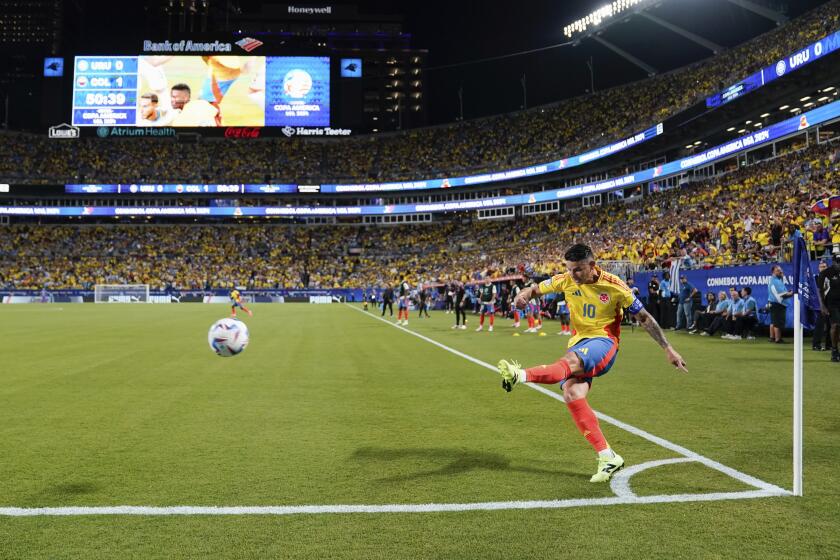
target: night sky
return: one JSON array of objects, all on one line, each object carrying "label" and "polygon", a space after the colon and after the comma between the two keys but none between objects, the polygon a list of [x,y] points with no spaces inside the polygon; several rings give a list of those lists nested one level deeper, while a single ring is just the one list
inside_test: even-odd
[{"label": "night sky", "polygon": [[[586,63],[591,57],[594,64],[596,90],[646,78],[645,72],[591,39],[575,47],[568,46],[533,54],[478,64],[470,64],[444,69],[435,69],[440,66],[538,48],[564,42],[563,26],[605,4],[606,0],[452,1],[435,1],[421,2],[360,1],[327,3],[358,5],[360,14],[403,14],[405,31],[412,34],[412,47],[429,49],[426,91],[430,121],[436,123],[453,121],[459,114],[458,89],[463,86],[464,118],[469,118],[518,110],[523,104],[522,75],[526,75],[527,103],[530,107],[584,94],[590,87],[590,74]],[[652,13],[729,48],[775,27],[773,22],[737,7],[726,0],[664,0]],[[603,36],[663,72],[703,59],[711,55],[709,51],[637,15],[628,22],[612,25]],[[140,36],[146,31],[140,23],[132,34],[113,26],[115,19],[125,20],[130,4],[87,0],[69,0],[84,8],[83,31],[76,44],[93,40],[123,45],[119,52],[128,52],[139,42],[127,39],[128,35]],[[794,17],[826,0],[771,0],[771,4],[788,6],[788,16]],[[240,4],[245,12],[258,11],[261,1],[243,0]],[[215,5],[223,5],[224,0],[213,0]],[[143,22],[142,13],[134,21]]]}]

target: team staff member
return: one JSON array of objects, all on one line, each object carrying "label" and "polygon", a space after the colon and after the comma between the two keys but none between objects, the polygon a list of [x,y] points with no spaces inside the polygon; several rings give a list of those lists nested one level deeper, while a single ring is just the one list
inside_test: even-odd
[{"label": "team staff member", "polygon": [[390,285],[386,285],[385,289],[382,296],[383,302],[382,308],[382,312],[381,316],[385,317],[385,312],[387,308],[390,313],[390,317],[393,317],[393,310],[394,290]]},{"label": "team staff member", "polygon": [[784,284],[782,268],[778,265],[774,265],[771,270],[771,278],[768,287],[768,300],[770,307],[771,326],[770,327],[770,342],[777,343],[782,343],[782,332],[785,327],[787,306],[789,299],[793,294]]},{"label": "team staff member", "polygon": [[838,341],[840,341],[840,254],[833,255],[833,265],[820,272],[817,278],[818,293],[820,300],[822,315],[828,317],[830,325],[832,348],[831,361],[836,362],[840,362],[840,351],[838,348]]}]

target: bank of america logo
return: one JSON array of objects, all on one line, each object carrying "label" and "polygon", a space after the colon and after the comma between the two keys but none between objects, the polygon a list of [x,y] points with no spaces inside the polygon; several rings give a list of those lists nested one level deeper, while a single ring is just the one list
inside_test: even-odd
[{"label": "bank of america logo", "polygon": [[263,42],[253,38],[246,37],[240,40],[235,43],[248,53],[264,44]]}]

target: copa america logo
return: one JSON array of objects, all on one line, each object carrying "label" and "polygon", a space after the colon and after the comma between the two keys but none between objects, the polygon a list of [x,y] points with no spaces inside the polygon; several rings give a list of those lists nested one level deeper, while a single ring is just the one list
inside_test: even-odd
[{"label": "copa america logo", "polygon": [[781,76],[785,73],[787,68],[786,64],[784,60],[780,60],[776,65],[775,69],[777,76]]},{"label": "copa america logo", "polygon": [[109,137],[110,131],[109,127],[103,127],[105,126],[101,127],[97,127],[97,136],[101,138]]},{"label": "copa america logo", "polygon": [[282,133],[287,137],[291,137],[295,134],[295,130],[293,127],[289,126],[284,126],[281,130]]}]

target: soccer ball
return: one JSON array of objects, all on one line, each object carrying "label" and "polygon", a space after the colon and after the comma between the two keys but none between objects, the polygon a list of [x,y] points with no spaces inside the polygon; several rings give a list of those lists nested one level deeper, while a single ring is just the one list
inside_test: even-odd
[{"label": "soccer ball", "polygon": [[218,356],[225,357],[235,356],[243,351],[249,343],[249,334],[247,326],[241,321],[230,318],[225,318],[219,320],[212,325],[208,333],[208,342],[210,347]]}]

